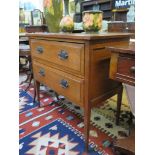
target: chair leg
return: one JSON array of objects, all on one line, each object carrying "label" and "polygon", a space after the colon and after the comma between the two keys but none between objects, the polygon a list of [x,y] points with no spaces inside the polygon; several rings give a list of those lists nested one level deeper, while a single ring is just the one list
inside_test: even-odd
[{"label": "chair leg", "polygon": [[39,107],[41,107],[40,102],[40,92],[39,94],[40,90],[40,82],[39,82],[35,80],[34,80],[35,94],[34,93],[35,99],[36,97],[39,104]]},{"label": "chair leg", "polygon": [[118,88],[117,101],[117,106],[116,119],[116,125],[119,125],[119,121],[121,106],[122,100],[123,86],[122,85]]},{"label": "chair leg", "polygon": [[134,117],[131,111],[130,113],[129,126],[129,136],[131,133],[131,131],[133,127],[133,119]]}]

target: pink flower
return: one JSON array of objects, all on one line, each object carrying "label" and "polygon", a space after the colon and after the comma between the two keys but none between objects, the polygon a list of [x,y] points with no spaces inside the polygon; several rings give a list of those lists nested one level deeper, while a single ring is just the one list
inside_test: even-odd
[{"label": "pink flower", "polygon": [[52,0],[44,0],[43,2],[43,6],[46,8],[48,8],[52,6]]}]

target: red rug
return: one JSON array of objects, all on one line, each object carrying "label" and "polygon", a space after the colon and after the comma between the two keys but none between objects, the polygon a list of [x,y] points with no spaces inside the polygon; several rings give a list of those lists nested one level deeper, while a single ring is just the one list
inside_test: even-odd
[{"label": "red rug", "polygon": [[[24,86],[20,86],[20,91],[19,95],[20,99],[19,130],[20,142],[19,140],[20,146],[19,151],[21,155],[80,155],[85,155],[84,148],[84,136],[83,134],[84,130],[84,126],[82,117],[76,114],[69,110],[63,104],[59,104],[56,102],[52,102],[55,100],[51,97],[51,93],[47,93],[47,91],[42,91],[40,95],[41,99],[41,103],[42,107],[38,109],[38,102],[33,103],[33,88],[31,87],[27,93],[22,89],[26,88]],[[107,155],[114,155],[111,148],[112,138],[105,133],[95,127],[91,126],[90,131],[89,150],[88,154],[93,155],[100,155],[98,154]]]}]

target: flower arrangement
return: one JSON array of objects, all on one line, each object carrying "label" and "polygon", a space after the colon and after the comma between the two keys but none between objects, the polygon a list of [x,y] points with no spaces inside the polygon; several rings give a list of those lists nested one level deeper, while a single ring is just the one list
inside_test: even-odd
[{"label": "flower arrangement", "polygon": [[84,31],[89,32],[99,32],[97,31],[101,30],[102,26],[103,12],[101,11],[95,11],[91,10],[93,11],[84,11],[83,14],[83,27]]},{"label": "flower arrangement", "polygon": [[71,17],[68,15],[67,15],[63,17],[60,23],[60,27],[61,31],[66,32],[72,32],[74,29],[74,23],[72,17]]}]

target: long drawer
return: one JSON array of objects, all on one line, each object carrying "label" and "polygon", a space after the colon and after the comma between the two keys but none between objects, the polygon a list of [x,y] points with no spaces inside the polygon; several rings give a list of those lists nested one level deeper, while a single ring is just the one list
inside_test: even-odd
[{"label": "long drawer", "polygon": [[32,39],[31,42],[31,51],[32,57],[34,56],[41,59],[46,60],[53,63],[57,65],[61,65],[61,68],[68,69],[72,69],[70,70],[78,72],[83,75],[84,73],[84,44],[73,43],[53,41],[47,40],[38,40]]},{"label": "long drawer", "polygon": [[53,89],[60,94],[63,95],[72,101],[80,105],[80,106],[84,106],[82,105],[83,101],[83,82],[84,80],[80,78],[74,76],[63,72],[47,66],[40,63],[36,61],[33,61],[33,68],[34,78],[40,82],[48,86]]},{"label": "long drawer", "polygon": [[134,84],[135,78],[135,58],[133,57],[119,56],[118,58],[118,62],[117,66],[118,70],[117,68],[116,79],[123,81],[124,82],[126,82],[132,84]]}]

